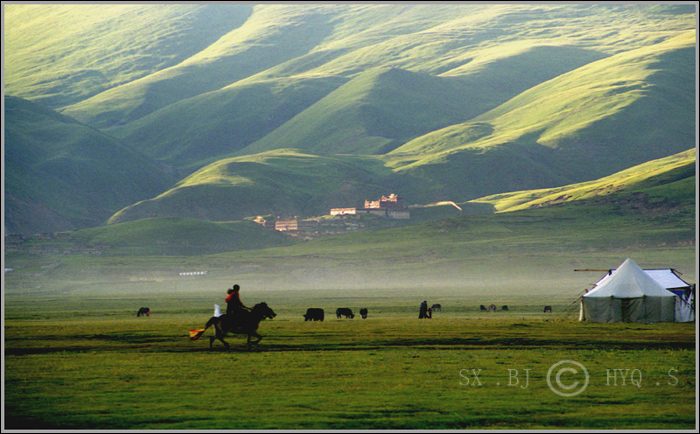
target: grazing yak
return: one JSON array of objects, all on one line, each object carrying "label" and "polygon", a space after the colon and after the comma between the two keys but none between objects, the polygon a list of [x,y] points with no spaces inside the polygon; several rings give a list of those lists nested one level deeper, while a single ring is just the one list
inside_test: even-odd
[{"label": "grazing yak", "polygon": [[368,314],[368,312],[367,308],[361,308],[359,312],[362,318],[365,319],[367,318]]},{"label": "grazing yak", "polygon": [[306,314],[302,316],[305,318],[305,321],[323,321],[324,319],[324,310],[319,308],[308,308]]},{"label": "grazing yak", "polygon": [[441,312],[442,306],[441,308],[441,304],[433,304],[430,309],[432,312],[436,312],[437,311]]},{"label": "grazing yak", "polygon": [[336,311],[337,318],[339,319],[343,316],[344,316],[351,319],[355,317],[351,309],[347,308],[338,308]]},{"label": "grazing yak", "polygon": [[509,310],[507,305],[503,305],[501,310],[503,311],[507,311]]},{"label": "grazing yak", "polygon": [[139,317],[143,315],[148,316],[151,314],[150,309],[147,307],[143,307],[139,309],[137,313],[137,317]]},{"label": "grazing yak", "polygon": [[489,307],[489,311],[494,312],[498,309],[497,308],[496,305],[492,304]]},{"label": "grazing yak", "polygon": [[480,305],[480,310],[483,311],[487,311],[487,309],[484,305]]},{"label": "grazing yak", "polygon": [[552,311],[552,306],[548,306],[550,305],[544,307],[544,313],[551,313]]}]

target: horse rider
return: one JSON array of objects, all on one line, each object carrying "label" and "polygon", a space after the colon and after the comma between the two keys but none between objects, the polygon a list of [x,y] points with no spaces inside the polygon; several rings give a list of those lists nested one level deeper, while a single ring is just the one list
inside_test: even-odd
[{"label": "horse rider", "polygon": [[233,287],[227,290],[227,296],[225,299],[227,306],[226,314],[230,321],[238,322],[243,318],[245,314],[249,313],[252,310],[246,306],[241,302],[239,292],[241,287],[236,283]]}]

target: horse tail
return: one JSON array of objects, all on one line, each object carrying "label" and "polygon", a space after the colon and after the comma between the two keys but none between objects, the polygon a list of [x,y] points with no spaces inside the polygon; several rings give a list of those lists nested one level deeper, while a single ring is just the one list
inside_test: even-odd
[{"label": "horse tail", "polygon": [[204,334],[208,328],[215,324],[219,318],[220,317],[213,317],[205,324],[205,329],[197,330],[191,330],[190,332],[191,338],[192,340],[196,340]]}]

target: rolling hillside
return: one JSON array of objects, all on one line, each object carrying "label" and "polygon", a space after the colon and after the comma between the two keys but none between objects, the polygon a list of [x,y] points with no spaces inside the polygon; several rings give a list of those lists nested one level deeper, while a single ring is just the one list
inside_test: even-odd
[{"label": "rolling hillside", "polygon": [[157,214],[162,217],[184,217],[216,221],[240,220],[249,216],[274,214],[286,217],[297,216],[315,216],[328,214],[331,207],[357,206],[364,194],[374,196],[385,194],[384,188],[392,182],[389,177],[392,173],[385,168],[379,159],[368,157],[318,156],[291,151],[280,150],[253,155],[222,160],[205,167],[180,182],[173,188],[154,198],[137,203],[122,210],[109,219],[110,223],[131,221]]},{"label": "rolling hillside", "polygon": [[[539,185],[557,185],[598,178],[649,160],[681,152],[694,146],[696,133],[689,126],[694,125],[695,85],[690,77],[694,74],[695,34],[689,33],[663,43],[623,53],[600,60],[529,89],[506,103],[466,123],[445,128],[416,139],[393,151],[390,156],[397,157],[393,165],[398,172],[420,173],[434,180],[443,180],[450,192],[458,192],[465,178],[454,175],[460,172],[469,179],[468,187],[461,187],[465,195],[488,195],[496,189],[504,191],[535,188]],[[491,170],[504,174],[497,180],[487,175]]]},{"label": "rolling hillside", "polygon": [[205,49],[236,25],[240,25],[253,12],[250,5],[210,5],[206,7],[195,5],[179,5],[175,8],[164,5],[102,5],[97,8],[87,4],[58,5],[44,4],[3,4],[4,14],[5,93],[24,97],[54,108],[75,104],[114,87],[127,84],[178,64]]},{"label": "rolling hillside", "polygon": [[12,232],[80,228],[160,216],[226,221],[262,214],[311,216],[382,194],[397,192],[414,205],[448,201],[462,203],[493,194],[558,187],[594,180],[696,147],[695,5],[527,4],[406,4],[290,5],[171,4],[163,5],[5,5],[6,94],[35,103],[33,110],[15,110],[6,102],[7,223]]},{"label": "rolling hillside", "polygon": [[[7,277],[13,288],[24,288],[30,274],[51,291],[74,291],[76,287],[88,294],[97,287],[136,292],[157,287],[170,294],[174,287],[181,293],[225,287],[233,279],[254,290],[271,289],[284,293],[289,289],[342,290],[342,297],[354,297],[357,289],[373,296],[378,287],[388,291],[406,290],[430,293],[438,288],[452,287],[461,292],[467,284],[487,293],[496,288],[526,297],[542,293],[543,286],[557,293],[582,294],[582,278],[572,271],[577,268],[612,268],[629,256],[651,268],[673,267],[681,271],[685,281],[696,281],[695,176],[693,151],[647,164],[637,173],[625,171],[597,184],[570,186],[552,194],[569,193],[570,200],[558,200],[560,204],[478,215],[456,216],[454,205],[444,205],[452,211],[439,210],[440,205],[429,207],[444,215],[436,221],[388,230],[352,232],[344,235],[299,242],[250,222],[207,222],[202,220],[158,217],[71,232],[71,242],[85,245],[108,244],[102,255],[32,255],[10,253],[7,262],[18,270]],[[506,204],[525,200],[526,191],[509,197],[484,199],[482,206]],[[206,279],[177,277],[180,271],[208,270]],[[543,192],[529,192],[533,200],[548,198]],[[48,271],[40,265],[61,264]]]},{"label": "rolling hillside", "polygon": [[683,207],[683,211],[692,213],[695,207],[696,148],[658,160],[654,160],[597,180],[555,188],[504,193],[473,200],[471,203],[491,204],[496,212],[508,212],[580,201],[599,203],[627,203],[642,211],[656,208],[658,213],[667,213],[678,207]]},{"label": "rolling hillside", "polygon": [[170,186],[175,180],[174,174],[162,165],[151,160],[104,133],[29,101],[5,96],[5,161],[3,165],[5,180],[5,228],[8,233],[30,233],[63,231],[104,224],[112,214],[128,204],[153,195]]},{"label": "rolling hillside", "polygon": [[[464,203],[439,203],[410,210],[422,223],[405,228],[339,236],[302,243],[249,222],[216,223],[203,221],[201,215],[186,219],[163,216],[118,223],[126,214],[142,212],[145,216],[151,208],[145,204],[126,209],[114,216],[112,225],[74,232],[73,239],[84,244],[108,243],[111,255],[127,252],[192,255],[299,245],[285,250],[290,256],[349,257],[351,262],[362,261],[363,252],[377,251],[375,260],[399,261],[402,256],[412,262],[425,255],[448,255],[455,250],[450,237],[443,234],[441,228],[457,227],[468,240],[468,256],[479,257],[479,247],[486,252],[507,252],[506,244],[521,252],[526,248],[542,253],[556,251],[563,238],[575,250],[605,246],[623,250],[641,242],[693,245],[695,237],[695,217],[696,149],[649,162],[599,180],[556,188],[500,194]],[[219,184],[252,183],[247,179],[232,177],[228,170],[232,166],[245,166],[249,177],[267,177],[282,156],[296,159],[296,168],[302,174],[307,167],[320,167],[316,157],[300,154],[271,152],[256,161],[240,157],[201,171],[189,178],[201,188],[215,188]],[[324,173],[316,176],[333,180],[334,176],[345,171],[359,171],[353,160],[328,159],[323,165]],[[157,209],[173,209],[173,216],[183,207],[178,196],[187,195],[187,180],[172,192],[153,200],[164,202]],[[293,196],[295,186],[289,185],[287,193]],[[189,208],[202,210],[208,208],[190,204]],[[296,180],[299,176],[288,172],[289,180]],[[584,244],[576,247],[575,240],[585,240]],[[340,195],[327,202],[344,200]],[[247,195],[241,194],[239,200],[245,200]],[[270,252],[273,257],[283,253]],[[487,211],[490,206],[497,213]]]},{"label": "rolling hillside", "polygon": [[224,252],[240,251],[290,245],[295,241],[278,232],[265,229],[256,223],[239,221],[235,222],[210,222],[202,220],[158,217],[159,218],[147,218],[132,222],[111,225],[77,231],[72,234],[71,242],[83,245],[92,245],[101,244],[109,246],[105,253],[120,255],[171,255],[192,256]]}]

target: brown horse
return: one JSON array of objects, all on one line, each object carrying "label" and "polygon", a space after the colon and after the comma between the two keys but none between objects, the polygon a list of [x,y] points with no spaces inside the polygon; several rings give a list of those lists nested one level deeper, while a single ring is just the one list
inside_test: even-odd
[{"label": "brown horse", "polygon": [[[252,345],[259,343],[262,338],[257,332],[258,327],[260,322],[266,318],[273,319],[277,314],[264,302],[255,305],[250,312],[246,311],[242,311],[238,313],[236,318],[230,318],[225,314],[218,317],[212,317],[206,324],[205,329],[197,332],[196,335],[192,336],[192,341],[197,339],[211,326],[215,326],[215,335],[210,338],[210,348],[213,348],[213,342],[217,339],[223,343],[227,350],[230,346],[223,338],[229,333],[236,334],[247,335],[247,340],[248,350],[252,350]],[[251,337],[255,337],[256,341],[251,341]]]}]

